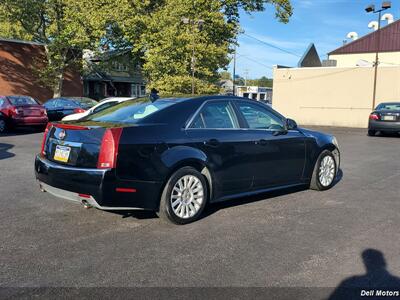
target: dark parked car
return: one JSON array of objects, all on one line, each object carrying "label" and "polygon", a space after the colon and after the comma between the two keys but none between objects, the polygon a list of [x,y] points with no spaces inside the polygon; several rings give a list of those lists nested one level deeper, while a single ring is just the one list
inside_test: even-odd
[{"label": "dark parked car", "polygon": [[0,96],[0,133],[17,126],[30,126],[45,127],[48,121],[48,119],[45,108],[39,104],[36,100],[31,97],[27,96],[22,96],[15,95],[11,96]]},{"label": "dark parked car", "polygon": [[83,112],[89,109],[98,103],[98,102],[92,99],[83,97],[61,97],[59,98],[55,98],[51,99],[44,103],[45,108],[46,108],[49,119],[49,121],[59,121],[66,116],[77,113]]},{"label": "dark parked car", "polygon": [[340,158],[337,141],[334,136],[299,128],[293,120],[287,119],[266,105],[242,98],[223,96],[210,96],[190,99],[160,99],[154,102],[143,98],[124,102],[74,123],[66,122],[49,125],[44,136],[41,153],[36,156],[35,171],[42,190],[60,197],[80,202],[86,206],[107,210],[141,209],[158,211],[160,216],[178,224],[184,224],[198,219],[206,204],[282,188],[305,185],[317,190],[326,190],[333,186],[339,168]]},{"label": "dark parked car", "polygon": [[370,114],[369,118],[368,135],[373,136],[379,131],[384,134],[387,133],[400,133],[400,102],[389,102],[387,103],[382,103],[378,105],[374,111]]}]

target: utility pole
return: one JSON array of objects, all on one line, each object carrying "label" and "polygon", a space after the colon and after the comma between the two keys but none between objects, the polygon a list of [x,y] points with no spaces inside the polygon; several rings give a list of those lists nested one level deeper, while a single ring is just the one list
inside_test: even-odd
[{"label": "utility pole", "polygon": [[249,71],[248,69],[245,69],[245,86],[247,86],[247,82]]},{"label": "utility pole", "polygon": [[378,13],[378,26],[376,42],[376,49],[374,67],[374,74],[373,93],[372,110],[375,110],[376,105],[377,85],[378,74],[379,58],[380,45],[381,35],[381,16],[382,12],[390,8],[391,8],[391,2],[387,1],[386,1],[382,3],[382,5],[381,9],[377,10],[375,9],[375,5],[371,5],[369,6],[365,9],[367,13]]},{"label": "utility pole", "polygon": [[190,26],[191,44],[192,49],[191,58],[191,63],[190,67],[191,71],[191,79],[192,77],[191,85],[191,89],[192,95],[195,95],[195,81],[196,63],[196,59],[195,46],[196,46],[195,42],[195,37],[196,29],[200,32],[204,24],[204,20],[200,19],[199,20],[195,20],[184,17],[181,20],[184,25],[186,25]]},{"label": "utility pole", "polygon": [[237,50],[236,43],[234,47],[234,51],[233,68],[233,95],[236,96],[236,83],[235,85],[236,79],[236,58]]}]

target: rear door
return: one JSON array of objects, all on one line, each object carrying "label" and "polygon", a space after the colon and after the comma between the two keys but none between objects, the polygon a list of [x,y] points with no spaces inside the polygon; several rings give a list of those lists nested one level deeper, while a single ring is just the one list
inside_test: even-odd
[{"label": "rear door", "polygon": [[214,187],[214,198],[218,198],[250,190],[252,181],[251,164],[252,157],[248,150],[247,142],[243,138],[243,134],[233,107],[229,101],[219,100],[211,100],[204,103],[187,128],[186,133],[191,140],[192,146],[202,151],[206,154],[208,161],[207,161],[213,175]]},{"label": "rear door", "polygon": [[252,152],[254,156],[252,169],[254,177],[253,189],[259,189],[268,188],[276,186],[293,184],[301,182],[305,161],[305,138],[303,134],[296,130],[285,131],[285,122],[284,118],[266,106],[255,102],[245,101],[234,101],[235,105],[239,114],[246,123],[247,140],[252,146]]}]

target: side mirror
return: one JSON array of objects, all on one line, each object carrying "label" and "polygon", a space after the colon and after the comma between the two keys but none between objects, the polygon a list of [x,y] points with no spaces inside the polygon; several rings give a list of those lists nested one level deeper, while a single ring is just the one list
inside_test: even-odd
[{"label": "side mirror", "polygon": [[287,120],[286,118],[286,126],[287,130],[296,130],[298,127],[297,123],[293,120],[288,118]]}]

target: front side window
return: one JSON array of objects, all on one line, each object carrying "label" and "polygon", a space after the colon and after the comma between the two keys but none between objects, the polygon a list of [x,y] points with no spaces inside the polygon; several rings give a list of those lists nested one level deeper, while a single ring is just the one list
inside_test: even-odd
[{"label": "front side window", "polygon": [[267,109],[255,104],[242,102],[238,103],[238,107],[243,116],[247,123],[250,129],[263,129],[280,130],[284,130],[284,123],[282,119],[275,115]]},{"label": "front side window", "polygon": [[231,129],[239,127],[237,119],[233,109],[229,102],[211,102],[204,105],[203,107],[194,119],[190,127],[194,129]]}]

